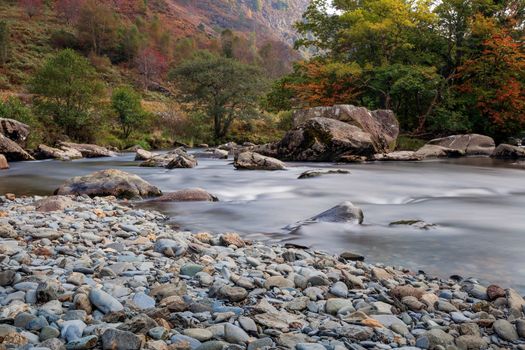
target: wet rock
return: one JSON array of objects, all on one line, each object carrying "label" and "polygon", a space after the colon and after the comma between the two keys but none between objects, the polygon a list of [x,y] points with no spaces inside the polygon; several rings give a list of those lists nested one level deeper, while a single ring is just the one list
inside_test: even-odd
[{"label": "wet rock", "polygon": [[75,150],[81,153],[83,157],[88,158],[111,157],[116,156],[116,154],[104,147],[96,145],[90,144],[79,144],[67,142],[62,142],[58,145],[62,148],[70,149]]},{"label": "wet rock", "polygon": [[308,170],[302,173],[298,178],[299,179],[305,179],[323,176],[325,175],[340,174],[350,174],[350,171],[342,169],[330,169],[328,170],[319,169],[315,170]]},{"label": "wet rock", "polygon": [[197,166],[198,164],[197,160],[193,157],[189,155],[185,154],[176,154],[168,163],[165,167],[168,169],[183,168],[193,168]]},{"label": "wet rock", "polygon": [[428,230],[437,227],[437,225],[430,223],[428,223],[422,220],[400,220],[389,223],[389,226],[407,226],[423,230]]},{"label": "wet rock", "polygon": [[459,135],[454,135],[429,141],[428,144],[432,145],[436,145],[460,151],[468,156],[481,155],[490,156],[493,152],[495,148],[495,143],[492,138],[484,135],[476,134],[463,134]]},{"label": "wet rock", "polygon": [[197,188],[192,188],[190,189],[186,189],[164,194],[163,195],[152,200],[156,202],[175,202],[198,201],[205,201],[214,202],[219,201],[217,197],[209,193],[203,189]]},{"label": "wet rock", "polygon": [[234,167],[239,170],[285,170],[286,166],[284,163],[277,159],[259,154],[254,152],[243,152],[238,155],[234,162]]},{"label": "wet rock", "polygon": [[417,154],[416,152],[410,151],[397,151],[395,152],[376,154],[373,157],[374,160],[379,161],[418,161],[422,160],[422,159],[421,155]]},{"label": "wet rock", "polygon": [[295,230],[301,226],[318,222],[350,223],[357,224],[362,224],[364,217],[362,210],[358,207],[354,206],[351,202],[345,201],[336,206],[321,213],[309,219],[297,222],[297,223],[287,226],[286,229],[291,230]]},{"label": "wet rock", "polygon": [[[513,146],[514,145],[504,144],[499,144],[494,151],[491,156],[491,157],[495,158],[504,159],[518,159],[525,158],[525,147]],[[2,153],[1,150],[0,148],[0,153]]]},{"label": "wet rock", "polygon": [[161,192],[157,187],[153,186],[136,175],[127,173],[119,170],[109,169],[96,172],[90,175],[74,177],[68,180],[55,191],[55,195],[78,195],[101,196],[114,196],[118,198],[135,198],[161,196]]}]

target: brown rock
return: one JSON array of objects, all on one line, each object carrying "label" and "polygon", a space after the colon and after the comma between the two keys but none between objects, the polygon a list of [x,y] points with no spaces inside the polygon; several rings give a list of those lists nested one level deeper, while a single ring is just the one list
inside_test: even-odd
[{"label": "brown rock", "polygon": [[60,145],[61,148],[64,147],[68,149],[72,149],[77,151],[81,153],[83,157],[88,158],[109,157],[116,156],[115,152],[111,151],[104,147],[96,145],[90,144],[80,144],[65,142],[61,142]]},{"label": "brown rock", "polygon": [[27,139],[30,133],[30,129],[28,125],[12,119],[0,118],[0,134],[1,134],[13,141],[22,147],[25,147]]},{"label": "brown rock", "polygon": [[8,161],[19,161],[34,160],[34,158],[28,153],[19,145],[14,141],[8,138],[2,134],[0,134],[0,154],[3,154]]},{"label": "brown rock", "polygon": [[156,155],[152,153],[143,149],[137,149],[136,152],[135,160],[138,161],[145,161],[150,159]]},{"label": "brown rock", "polygon": [[185,189],[174,192],[168,193],[154,199],[151,201],[160,202],[174,202],[197,201],[207,201],[214,202],[219,201],[217,197],[200,188],[191,188],[189,189]]},{"label": "brown rock", "polygon": [[42,144],[38,146],[38,147],[35,153],[36,158],[41,159],[49,159],[68,160],[79,159],[83,157],[81,152],[77,150],[63,146],[62,145],[60,149],[51,147]]},{"label": "brown rock", "polygon": [[416,288],[410,285],[405,285],[403,286],[397,286],[393,288],[390,292],[392,296],[397,298],[401,300],[403,298],[407,296],[411,296],[417,298],[419,301],[425,293],[425,291],[421,288]]},{"label": "brown rock", "polygon": [[113,169],[109,169],[96,172],[89,175],[75,177],[68,180],[55,191],[55,195],[81,195],[85,194],[91,196],[114,196],[118,198],[126,198],[131,199],[135,198],[159,196],[162,194],[160,190],[142,179],[136,175]]},{"label": "brown rock", "polygon": [[460,157],[465,155],[464,151],[448,148],[442,146],[436,145],[426,144],[415,152],[416,156],[423,158],[447,158]]},{"label": "brown rock", "polygon": [[500,297],[505,297],[506,295],[505,290],[502,288],[496,285],[491,285],[487,287],[487,295],[490,301],[492,301]]},{"label": "brown rock", "polygon": [[430,145],[436,145],[451,149],[458,150],[468,156],[477,155],[484,155],[488,156],[492,154],[495,148],[495,143],[492,138],[484,135],[474,134],[463,134],[461,135],[454,135],[442,138],[432,140],[427,143]]},{"label": "brown rock", "polygon": [[226,233],[222,235],[221,235],[220,239],[222,244],[226,246],[234,245],[235,246],[239,248],[244,247],[245,243],[240,236],[236,233]]},{"label": "brown rock", "polygon": [[241,170],[285,170],[286,165],[278,159],[266,156],[253,152],[244,152],[239,154],[236,158],[234,162],[234,168]]},{"label": "brown rock", "polygon": [[64,211],[64,209],[68,208],[74,205],[74,203],[70,197],[64,196],[51,196],[35,202],[35,207],[37,211],[41,212]]},{"label": "brown rock", "polygon": [[525,158],[525,147],[513,146],[514,145],[504,144],[500,144],[494,151],[491,157],[495,158],[504,159],[520,159]]},{"label": "brown rock", "polygon": [[9,165],[6,158],[3,154],[0,154],[0,170],[2,170],[9,169]]}]

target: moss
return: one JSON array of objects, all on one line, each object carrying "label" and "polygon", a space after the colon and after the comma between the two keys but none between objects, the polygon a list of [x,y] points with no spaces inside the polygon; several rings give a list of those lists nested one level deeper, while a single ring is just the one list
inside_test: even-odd
[{"label": "moss", "polygon": [[426,144],[426,141],[421,139],[411,137],[407,136],[399,136],[397,140],[397,145],[396,150],[402,151],[413,151],[417,150]]}]

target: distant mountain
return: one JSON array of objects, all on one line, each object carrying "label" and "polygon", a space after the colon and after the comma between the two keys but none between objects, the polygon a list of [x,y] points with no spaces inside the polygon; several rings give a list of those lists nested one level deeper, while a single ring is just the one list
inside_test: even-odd
[{"label": "distant mountain", "polygon": [[300,18],[311,0],[155,0],[159,5],[158,10],[177,21],[181,30],[187,31],[192,29],[204,31],[215,36],[225,29],[248,33],[255,32],[260,39],[270,39],[282,41],[292,46],[296,36],[293,26]]}]

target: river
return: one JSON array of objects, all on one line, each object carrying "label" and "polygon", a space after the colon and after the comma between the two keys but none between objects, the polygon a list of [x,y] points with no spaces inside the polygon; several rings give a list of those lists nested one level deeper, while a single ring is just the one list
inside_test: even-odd
[{"label": "river", "polygon": [[[137,174],[166,192],[189,187],[201,187],[218,196],[220,203],[170,203],[140,204],[158,210],[170,216],[173,223],[182,229],[220,233],[234,231],[250,239],[285,241],[334,252],[350,251],[364,255],[368,261],[402,266],[446,277],[454,273],[465,277],[474,276],[484,283],[495,283],[525,291],[525,166],[484,158],[470,158],[417,162],[382,162],[344,165],[289,163],[288,171],[235,171],[230,161],[200,159],[198,168],[190,169],[141,168],[130,153],[115,158],[78,160],[70,162],[46,161],[11,163],[11,169],[0,173],[0,193],[12,192],[18,195],[49,195],[65,179],[103,169],[115,168]],[[315,224],[307,226],[292,234],[282,229],[286,225],[312,216],[348,199],[362,208],[365,214],[364,224],[360,226],[348,224]],[[346,168],[352,172],[347,175],[328,175],[317,178],[298,180],[298,175],[307,169],[326,167]],[[394,220],[418,219],[438,225],[428,230],[388,225]]]}]

